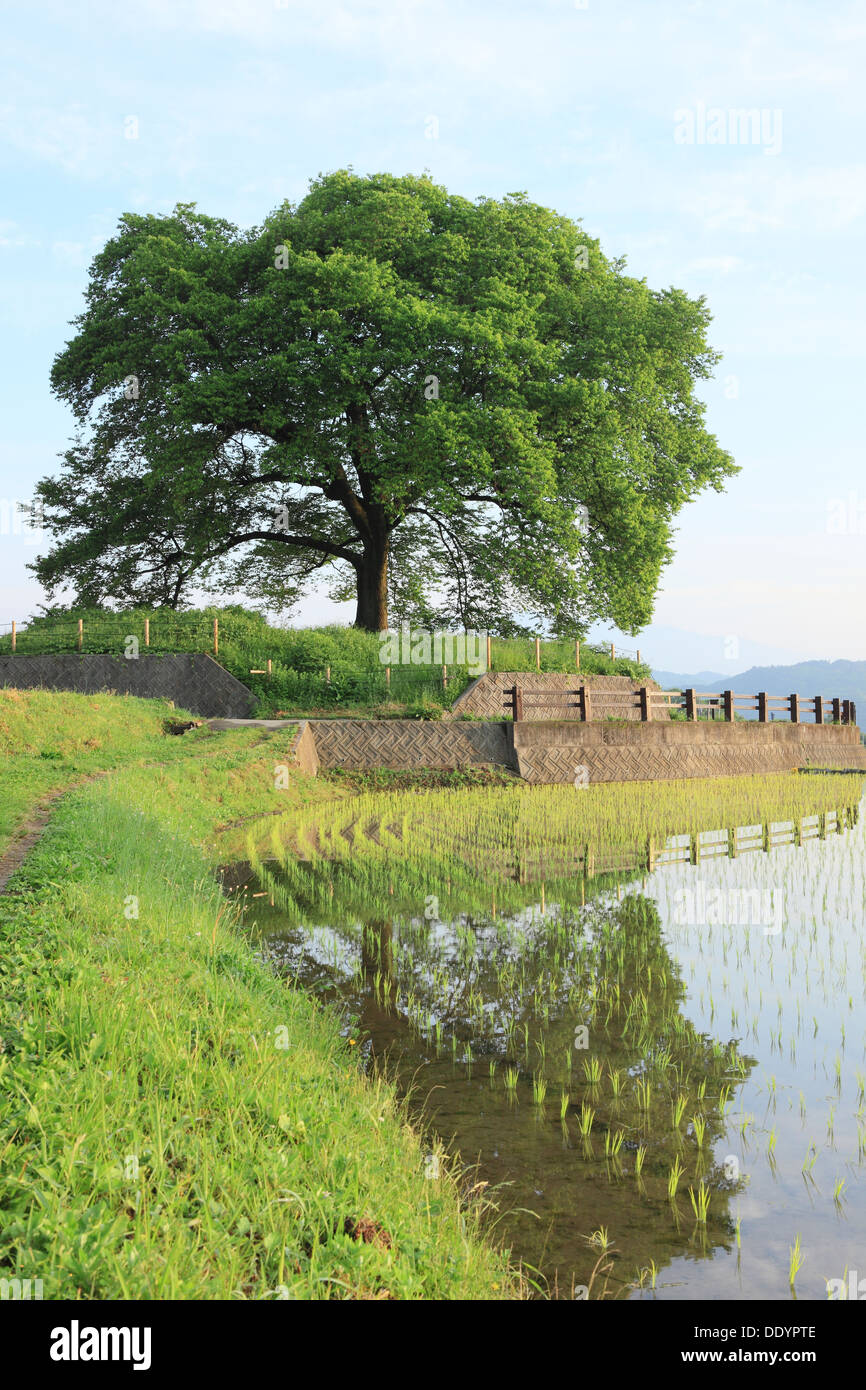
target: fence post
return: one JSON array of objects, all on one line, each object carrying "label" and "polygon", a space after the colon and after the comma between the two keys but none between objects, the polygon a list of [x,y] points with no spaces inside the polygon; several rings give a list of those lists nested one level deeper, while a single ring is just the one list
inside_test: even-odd
[{"label": "fence post", "polygon": [[269,658],[267,661],[267,678],[269,682],[272,674],[272,659]]},{"label": "fence post", "polygon": [[[331,674],[331,669],[330,665],[327,665],[325,674],[326,684],[330,684]],[[387,668],[388,674],[391,668]]]},{"label": "fence post", "polygon": [[615,660],[615,645],[612,641],[610,645],[610,649],[611,661]]},{"label": "fence post", "polygon": [[757,697],[758,705],[758,721],[766,724],[768,716],[768,697],[766,692],[759,692]]},{"label": "fence post", "polygon": [[641,662],[641,654],[640,649],[638,649],[636,655],[637,659],[637,663],[640,664]]},{"label": "fence post", "polygon": [[849,721],[852,725],[856,725],[857,721],[856,710],[856,705],[853,700],[849,702]]},{"label": "fence post", "polygon": [[723,693],[724,717],[727,722],[733,722],[734,718],[733,693],[731,690],[725,690]]},{"label": "fence post", "polygon": [[144,620],[144,644],[146,648],[150,645],[150,620],[146,617]]},{"label": "fence post", "polygon": [[447,689],[447,665],[443,664],[442,669],[442,680],[443,690]]},{"label": "fence post", "polygon": [[14,653],[16,649],[16,624],[15,620],[12,620],[11,647],[12,652]]},{"label": "fence post", "polygon": [[687,720],[694,721],[697,716],[695,689],[691,688],[687,688],[684,693],[685,697]]},{"label": "fence post", "polygon": [[841,723],[841,700],[837,697],[832,698],[832,718],[834,723]]},{"label": "fence post", "polygon": [[576,670],[578,673],[580,670],[580,643],[579,639],[576,639],[575,644],[575,648]]},{"label": "fence post", "polygon": [[847,698],[842,700],[841,717],[841,721],[843,725],[848,725],[850,722],[850,702]]},{"label": "fence post", "polygon": [[583,722],[590,722],[592,717],[591,702],[591,693],[589,688],[584,684],[578,689],[581,718]]},{"label": "fence post", "polygon": [[540,639],[536,635],[535,642],[535,647],[536,669],[540,672]]},{"label": "fence post", "polygon": [[487,634],[486,643],[487,669],[489,672],[491,668],[491,638],[489,633]]},{"label": "fence post", "polygon": [[798,694],[792,693],[789,698],[790,714],[791,723],[799,724],[800,720],[800,700]]},{"label": "fence post", "polygon": [[219,643],[218,619],[214,617],[213,624],[213,651],[215,656],[218,655]]},{"label": "fence post", "polygon": [[823,697],[819,695],[814,697],[814,703],[815,723],[818,724],[823,725],[824,721],[823,712]]},{"label": "fence post", "polygon": [[649,709],[648,690],[646,686],[639,688],[640,709],[641,719],[645,723],[649,718]]},{"label": "fence post", "polygon": [[77,645],[77,649],[81,652],[83,641],[83,619],[79,618],[78,622]]},{"label": "fence post", "polygon": [[512,687],[513,699],[513,713],[514,721],[517,722],[524,719],[523,700],[522,689],[516,684]]}]

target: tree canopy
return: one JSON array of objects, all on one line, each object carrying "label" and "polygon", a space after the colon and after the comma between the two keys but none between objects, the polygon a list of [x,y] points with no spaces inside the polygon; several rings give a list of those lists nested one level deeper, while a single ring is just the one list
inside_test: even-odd
[{"label": "tree canopy", "polygon": [[719,491],[736,467],[707,430],[695,386],[718,361],[706,340],[710,316],[704,300],[628,277],[575,222],[516,194],[470,202],[423,177],[357,176],[349,169],[318,178],[299,205],[284,204],[248,232],[182,204],[167,216],[127,214],[90,269],[85,308],[52,370],[52,388],[73,410],[78,427],[59,474],[38,484],[53,545],[32,567],[50,594],[71,586],[81,603],[183,603],[192,584],[289,608],[309,584],[324,576],[334,597],[357,596],[357,625],[378,631],[392,618],[513,633],[527,624],[580,635],[597,619],[634,633],[648,622],[680,508],[707,486]]}]

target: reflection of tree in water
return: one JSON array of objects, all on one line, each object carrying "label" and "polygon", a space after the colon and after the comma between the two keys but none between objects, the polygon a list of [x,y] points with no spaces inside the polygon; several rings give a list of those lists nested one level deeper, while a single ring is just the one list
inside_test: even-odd
[{"label": "reflection of tree in water", "polygon": [[[686,986],[664,943],[656,904],[637,892],[617,902],[592,901],[582,908],[550,902],[543,916],[537,905],[509,918],[489,914],[448,921],[383,915],[370,916],[336,890],[329,902],[331,924],[356,914],[355,923],[333,928],[345,948],[339,993],[351,1006],[374,1061],[383,1058],[430,1100],[427,1112],[446,1141],[452,1138],[466,1159],[480,1154],[482,1179],[508,1183],[506,1206],[535,1210],[540,1220],[517,1214],[508,1218],[507,1235],[523,1258],[563,1282],[585,1282],[599,1254],[583,1238],[604,1225],[617,1247],[610,1289],[623,1288],[652,1260],[659,1270],[679,1253],[707,1251],[734,1238],[728,1198],[740,1185],[736,1174],[713,1159],[713,1143],[724,1134],[732,1096],[753,1065],[736,1047],[700,1034],[682,1012]],[[707,1223],[695,1223],[688,1187],[698,1194],[703,1183],[711,1195]],[[683,1171],[674,1205],[668,1200],[668,1176],[675,1165]],[[548,1089],[541,1109],[533,1103],[539,1081]],[[563,1093],[569,1098],[563,1122],[559,1122]]]}]

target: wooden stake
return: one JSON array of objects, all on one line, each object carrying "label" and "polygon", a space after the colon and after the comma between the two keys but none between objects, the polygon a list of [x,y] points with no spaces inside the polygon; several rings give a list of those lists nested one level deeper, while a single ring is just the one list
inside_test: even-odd
[{"label": "wooden stake", "polygon": [[615,660],[615,645],[612,641],[610,645],[610,650],[611,660]]},{"label": "wooden stake", "polygon": [[16,623],[14,619],[12,622],[11,647],[13,653],[16,649]]},{"label": "wooden stake", "polygon": [[267,677],[269,681],[271,679],[272,671],[272,659],[269,658],[267,661]]},{"label": "wooden stake", "polygon": [[219,643],[218,618],[214,618],[213,623],[213,651],[215,656],[218,655]]},{"label": "wooden stake", "polygon": [[442,669],[442,680],[443,690],[447,688],[447,666],[443,664]]},{"label": "wooden stake", "polygon": [[149,618],[145,618],[144,623],[144,643],[147,648],[150,644],[150,622]]},{"label": "wooden stake", "polygon": [[580,643],[579,639],[576,639],[575,646],[575,651],[576,669],[578,673],[580,670]]},{"label": "wooden stake", "polygon": [[79,651],[82,649],[83,637],[83,619],[78,619],[78,626],[77,647]]},{"label": "wooden stake", "polygon": [[486,640],[487,668],[489,672],[491,668],[491,639],[490,634],[488,634]]},{"label": "wooden stake", "polygon": [[536,637],[535,642],[536,669],[540,671],[540,641],[539,637]]}]

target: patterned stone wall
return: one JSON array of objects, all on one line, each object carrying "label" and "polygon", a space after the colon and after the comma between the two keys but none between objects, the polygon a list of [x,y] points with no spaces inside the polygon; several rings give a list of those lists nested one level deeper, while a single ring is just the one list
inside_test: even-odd
[{"label": "patterned stone wall", "polygon": [[246,718],[255,706],[255,700],[250,691],[211,657],[205,654],[173,654],[140,656],[137,660],[94,654],[59,653],[50,655],[13,655],[0,657],[0,686],[28,689],[42,688],[92,694],[104,691],[147,698],[161,698],[173,701],[178,707],[202,716]]},{"label": "patterned stone wall", "polygon": [[308,721],[320,766],[354,769],[388,768],[409,769],[490,765],[510,767],[530,783],[574,783],[576,777],[594,782],[717,777],[787,771],[808,766],[866,770],[866,752],[854,727],[697,723],[671,721],[627,726],[600,722],[576,727],[567,721],[487,722],[337,719]]},{"label": "patterned stone wall", "polygon": [[511,765],[512,758],[504,724],[447,721],[335,719],[308,721],[315,743],[320,766],[355,769],[386,768],[402,769],[437,768],[457,768],[469,765]]},{"label": "patterned stone wall", "polygon": [[866,772],[866,749],[860,744],[858,729],[831,726],[700,723],[672,722],[626,728],[614,725],[585,725],[573,730],[559,722],[528,726],[523,722],[513,729],[513,747],[521,777],[533,783],[603,782],[754,775],[788,771],[807,766],[856,769]]}]

